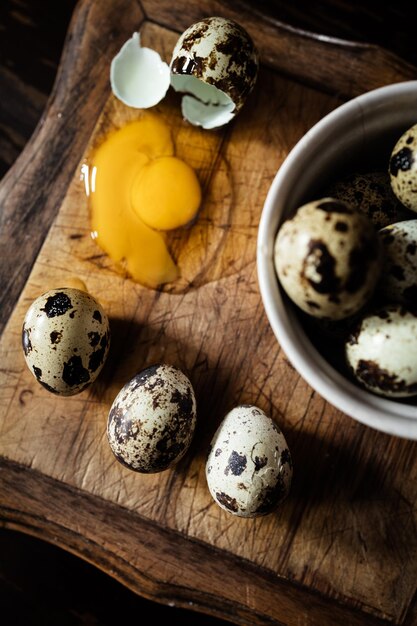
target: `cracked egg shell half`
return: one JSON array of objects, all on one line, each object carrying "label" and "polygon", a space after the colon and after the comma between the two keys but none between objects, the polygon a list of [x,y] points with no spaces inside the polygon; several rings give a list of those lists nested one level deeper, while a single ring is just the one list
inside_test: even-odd
[{"label": "cracked egg shell half", "polygon": [[258,56],[252,40],[248,33],[236,22],[220,17],[209,17],[190,26],[180,37],[174,49],[170,66],[171,72],[171,84],[175,90],[186,94],[182,100],[182,111],[184,118],[193,124],[208,129],[225,125],[240,111],[255,84],[258,71]]},{"label": "cracked egg shell half", "polygon": [[404,398],[417,395],[417,313],[398,305],[389,305],[365,316],[352,332],[345,346],[347,361],[356,380],[364,387],[375,394],[391,398]]},{"label": "cracked egg shell half", "polygon": [[248,518],[264,515],[272,511],[288,494],[292,477],[292,462],[290,452],[284,436],[274,421],[260,409],[251,405],[243,405],[235,408],[226,415],[213,438],[206,465],[206,476],[209,489],[214,500],[221,508],[234,515]]},{"label": "cracked egg shell half", "polygon": [[156,473],[167,469],[182,458],[191,444],[196,424],[196,401],[193,388],[189,379],[182,371],[172,365],[158,364],[144,370],[132,378],[120,391],[113,403],[108,416],[107,433],[109,444],[117,460],[129,469],[143,473]]},{"label": "cracked egg shell half", "polygon": [[377,233],[369,219],[363,214],[343,201],[330,198],[325,198],[305,204],[298,209],[293,217],[283,223],[276,237],[274,252],[275,268],[282,287],[294,303],[304,311],[314,317],[334,320],[343,319],[356,313],[370,300],[381,271],[381,248]]},{"label": "cracked egg shell half", "polygon": [[25,317],[22,330],[22,343],[25,359],[29,369],[41,385],[49,391],[62,396],[70,396],[81,392],[97,378],[107,358],[110,342],[110,331],[108,318],[99,302],[88,293],[74,288],[64,288],[49,291],[36,299],[29,308]]}]

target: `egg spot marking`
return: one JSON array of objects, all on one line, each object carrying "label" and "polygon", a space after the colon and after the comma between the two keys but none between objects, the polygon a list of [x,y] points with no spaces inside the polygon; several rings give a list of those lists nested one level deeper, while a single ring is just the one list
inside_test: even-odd
[{"label": "egg spot marking", "polygon": [[95,372],[98,368],[103,362],[108,344],[108,339],[106,334],[100,339],[100,349],[96,350],[90,355],[89,360],[88,368],[91,372]]},{"label": "egg spot marking", "polygon": [[87,369],[83,367],[82,361],[80,356],[72,356],[68,361],[64,363],[62,376],[62,380],[71,387],[76,386],[89,382],[90,378],[90,375]]},{"label": "egg spot marking", "polygon": [[230,455],[228,460],[228,464],[224,470],[224,474],[228,476],[229,472],[236,476],[241,475],[245,469],[247,465],[247,459],[246,455],[239,455],[237,451],[233,451]]},{"label": "egg spot marking", "polygon": [[201,39],[209,28],[209,23],[207,23],[209,19],[205,24],[204,21],[200,22],[196,28],[191,31],[184,39],[182,43],[182,48],[186,51],[190,51],[194,45],[199,43]]},{"label": "egg spot marking", "polygon": [[96,347],[98,344],[100,340],[100,335],[99,333],[95,331],[90,331],[92,332],[88,332],[88,336],[89,342],[91,347]]},{"label": "egg spot marking", "polygon": [[308,253],[304,260],[301,276],[307,280],[314,290],[321,294],[337,292],[340,288],[340,280],[335,273],[335,259],[329,252],[326,245],[321,240],[310,240],[308,247]]},{"label": "egg spot marking", "polygon": [[291,455],[288,448],[286,449],[284,449],[281,454],[281,463],[283,464],[287,463],[291,469],[293,467]]},{"label": "egg spot marking", "polygon": [[[168,433],[158,441],[155,446],[158,451],[162,453],[165,460],[164,462],[170,463],[172,459],[176,458],[184,448],[184,443],[180,443],[172,440],[172,436]],[[160,461],[162,464],[162,457]]]},{"label": "egg spot marking", "polygon": [[52,331],[50,334],[50,340],[52,344],[57,344],[61,341],[62,337],[62,332],[58,331]]},{"label": "egg spot marking", "polygon": [[64,315],[67,311],[73,308],[71,301],[67,294],[59,292],[51,296],[48,297],[44,307],[40,310],[45,312],[48,318]]},{"label": "egg spot marking", "polygon": [[39,380],[39,383],[48,391],[52,393],[59,394],[59,392],[47,383],[41,380]]},{"label": "egg spot marking", "polygon": [[390,174],[395,177],[397,176],[399,171],[407,171],[411,169],[414,162],[413,154],[409,147],[404,147],[391,157],[389,168]]},{"label": "egg spot marking", "polygon": [[375,361],[360,359],[355,370],[358,379],[368,386],[376,388],[382,391],[401,392],[405,391],[410,392],[417,392],[417,382],[407,386],[406,381],[399,379],[396,375],[391,373],[385,369],[380,367]]},{"label": "egg spot marking", "polygon": [[310,308],[319,309],[321,308],[321,305],[311,300],[307,300],[306,303]]},{"label": "egg spot marking", "polygon": [[282,476],[279,476],[276,485],[273,487],[267,487],[261,492],[260,497],[260,503],[256,510],[256,513],[261,514],[267,514],[285,497],[286,493],[286,488]]},{"label": "egg spot marking", "polygon": [[344,233],[348,231],[349,227],[347,223],[339,220],[335,223],[335,227],[334,227],[337,232],[342,232]]},{"label": "egg spot marking", "polygon": [[350,214],[353,212],[349,206],[342,202],[335,200],[328,200],[317,204],[317,208],[327,212],[335,213],[339,213]]},{"label": "egg spot marking", "polygon": [[102,318],[101,314],[99,310],[95,310],[93,314],[93,319],[97,321],[101,324],[102,322]]},{"label": "egg spot marking", "polygon": [[109,429],[113,430],[114,436],[118,444],[123,444],[128,440],[133,438],[136,439],[142,427],[140,420],[136,420],[133,428],[132,420],[128,419],[124,410],[117,405],[115,405],[111,410],[109,416]]},{"label": "egg spot marking", "polygon": [[193,414],[193,400],[190,388],[188,388],[185,394],[182,393],[177,389],[174,390],[171,397],[171,403],[175,403],[179,408],[180,416],[183,418],[188,420],[192,418]]},{"label": "egg spot marking", "polygon": [[39,382],[42,376],[42,370],[39,368],[35,366],[33,366],[33,370],[36,377]]},{"label": "egg spot marking", "polygon": [[216,498],[219,503],[229,510],[234,511],[232,512],[237,512],[239,508],[236,499],[230,496],[223,492],[216,492]]},{"label": "egg spot marking", "polygon": [[215,452],[215,457],[217,457],[221,454],[222,450],[219,448],[217,448]]},{"label": "egg spot marking", "polygon": [[257,472],[261,469],[266,466],[268,460],[266,456],[261,457],[255,456],[254,461],[255,467],[255,471]]},{"label": "egg spot marking", "polygon": [[415,254],[417,250],[417,244],[415,243],[409,243],[406,248],[406,253],[412,256],[415,255]]},{"label": "egg spot marking", "polygon": [[33,350],[32,345],[30,339],[30,330],[29,330],[24,327],[23,326],[22,333],[22,344],[24,352],[26,356]]}]

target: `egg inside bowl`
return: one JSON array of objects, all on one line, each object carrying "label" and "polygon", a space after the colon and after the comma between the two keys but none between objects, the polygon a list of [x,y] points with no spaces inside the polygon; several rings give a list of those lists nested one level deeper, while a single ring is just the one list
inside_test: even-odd
[{"label": "egg inside bowl", "polygon": [[285,295],[279,284],[274,264],[274,248],[276,235],[281,225],[298,207],[321,196],[321,192],[336,179],[361,166],[368,166],[369,170],[388,166],[389,156],[398,138],[417,121],[417,80],[380,88],[362,95],[342,105],[318,122],[298,143],[289,154],[276,175],[265,201],[259,228],[257,254],[258,278],[263,304],[274,334],[290,361],[304,379],[322,396],[333,405],[358,421],[388,433],[417,440],[417,401],[400,402],[377,396],[357,386],[330,363],[312,339],[297,309]]}]

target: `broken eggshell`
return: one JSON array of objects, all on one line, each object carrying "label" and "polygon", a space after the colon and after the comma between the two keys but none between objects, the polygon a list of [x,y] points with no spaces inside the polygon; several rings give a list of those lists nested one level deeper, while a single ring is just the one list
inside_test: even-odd
[{"label": "broken eggshell", "polygon": [[135,108],[148,108],[156,105],[163,99],[170,85],[170,74],[168,65],[164,62],[156,51],[146,47],[142,47],[140,43],[140,34],[136,32],[122,47],[118,54],[112,60],[110,72],[110,81],[112,90],[115,96],[125,104]]},{"label": "broken eggshell", "polygon": [[182,99],[182,111],[184,118],[193,124],[209,129],[225,125],[238,113],[255,84],[258,70],[258,56],[252,40],[246,31],[236,22],[220,17],[210,17],[192,25],[181,35],[174,49],[171,64],[171,84],[176,91],[187,93]]}]

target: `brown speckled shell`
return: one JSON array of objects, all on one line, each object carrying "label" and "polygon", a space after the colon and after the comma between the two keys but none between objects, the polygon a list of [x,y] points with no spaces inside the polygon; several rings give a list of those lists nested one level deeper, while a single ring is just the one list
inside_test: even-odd
[{"label": "brown speckled shell", "polygon": [[364,387],[378,395],[394,398],[410,397],[417,395],[417,313],[398,305],[389,305],[365,316],[352,332],[346,344],[346,358],[353,375]]},{"label": "brown speckled shell", "polygon": [[305,312],[315,317],[336,320],[348,317],[359,311],[371,298],[381,271],[381,246],[375,229],[365,215],[342,201],[330,198],[324,198],[306,204],[299,208],[293,218],[289,219],[281,226],[276,239],[274,253],[275,266],[281,284],[289,297]]},{"label": "brown speckled shell", "polygon": [[118,461],[130,469],[144,473],[153,473],[163,471],[179,460],[186,452],[192,440],[196,422],[196,401],[191,383],[182,371],[171,365],[162,364],[149,367],[138,374],[123,387],[115,399],[109,413],[107,431],[110,446]]},{"label": "brown speckled shell", "polygon": [[407,207],[417,213],[417,123],[403,134],[395,146],[390,159],[389,168],[392,189],[399,200]]},{"label": "brown speckled shell", "polygon": [[374,171],[366,173],[354,173],[334,183],[326,189],[323,195],[333,197],[343,201],[358,209],[365,214],[372,222],[377,229],[383,228],[390,224],[414,218],[413,213],[404,207],[395,196],[391,188],[390,178],[387,172]]},{"label": "brown speckled shell", "polygon": [[235,105],[235,113],[241,109],[247,97],[253,88],[256,81],[258,69],[258,56],[252,40],[246,31],[236,22],[220,17],[210,17],[192,25],[181,35],[174,49],[171,64],[171,73],[176,74],[183,74],[192,76],[214,86],[229,96]]},{"label": "brown speckled shell", "polygon": [[22,328],[22,344],[26,362],[31,372],[45,389],[56,394],[66,396],[77,394],[90,385],[98,376],[106,360],[110,343],[110,331],[108,318],[100,304],[88,293],[72,288],[63,288],[49,291],[36,299],[28,309]]},{"label": "brown speckled shell", "polygon": [[218,505],[228,512],[240,517],[257,517],[271,512],[288,494],[292,477],[292,459],[284,435],[274,421],[255,405],[242,405],[235,408],[227,414],[220,425],[211,442],[211,448],[206,465],[206,478],[211,495]]}]

